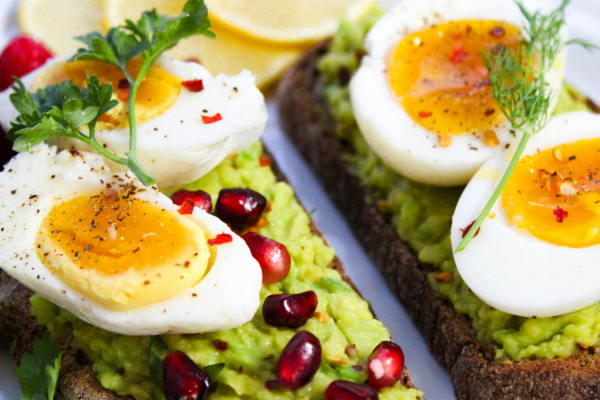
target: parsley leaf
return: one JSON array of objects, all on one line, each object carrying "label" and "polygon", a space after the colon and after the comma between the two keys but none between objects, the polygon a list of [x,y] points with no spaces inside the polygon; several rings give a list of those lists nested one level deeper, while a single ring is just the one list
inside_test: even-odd
[{"label": "parsley leaf", "polygon": [[22,359],[20,365],[16,370],[17,377],[19,381],[23,394],[22,400],[53,400],[59,373],[62,356],[58,343],[50,338],[47,331],[42,339],[36,338],[34,341],[34,350],[33,355],[29,354],[25,354]]},{"label": "parsley leaf", "polygon": [[[154,62],[166,51],[174,47],[182,39],[200,34],[213,39],[217,36],[210,30],[212,24],[208,17],[208,10],[203,0],[188,0],[185,4],[181,16],[170,18],[159,15],[155,10],[143,13],[139,21],[135,22],[128,19],[124,25],[110,29],[105,37],[96,32],[77,38],[85,45],[70,61],[86,60],[109,64],[121,70],[124,74],[130,86],[128,101],[128,118],[130,134],[129,150],[125,153],[126,157],[119,157],[103,148],[95,139],[95,127],[99,118],[118,104],[117,100],[111,100],[113,93],[111,84],[100,85],[97,76],[88,76],[86,88],[79,88],[69,81],[47,87],[34,94],[28,93],[21,81],[16,80],[10,100],[21,115],[15,121],[7,135],[12,140],[16,151],[27,151],[34,145],[54,137],[70,137],[78,139],[90,145],[98,152],[110,160],[127,166],[140,180],[146,186],[153,184],[154,180],[148,174],[137,160],[137,130],[135,112],[135,99],[140,86]],[[143,62],[137,76],[133,77],[128,68],[128,62],[139,56]],[[87,125],[87,134],[79,129]]]},{"label": "parsley leaf", "polygon": [[[86,87],[80,88],[68,81],[41,89],[33,94],[28,92],[20,80],[16,79],[16,84],[13,88],[14,92],[10,96],[10,100],[20,113],[7,135],[14,142],[13,149],[18,152],[27,151],[33,146],[48,139],[56,137],[70,137],[78,139],[88,144],[104,156],[118,163],[127,164],[128,160],[115,156],[98,143],[95,137],[95,130],[98,118],[118,105],[118,100],[111,100],[112,94],[112,84],[100,85],[97,76],[88,76]],[[87,127],[87,133],[82,131],[81,127]]]},{"label": "parsley leaf", "polygon": [[[164,52],[174,47],[180,40],[197,35],[203,35],[213,39],[217,37],[210,29],[212,24],[208,17],[208,9],[203,0],[188,0],[184,6],[182,14],[174,18],[160,16],[156,11],[144,12],[137,23],[127,19],[125,25],[112,28],[105,37],[96,32],[77,39],[87,46],[79,50],[73,60],[84,60],[101,62],[109,64],[118,68],[124,73],[130,85],[128,104],[128,114],[130,133],[130,148],[126,153],[128,166],[145,185],[153,184],[154,180],[145,172],[137,160],[137,131],[135,113],[135,100],[139,86],[142,82],[153,64]],[[130,60],[140,55],[144,61],[135,79],[128,69],[127,64]]]}]

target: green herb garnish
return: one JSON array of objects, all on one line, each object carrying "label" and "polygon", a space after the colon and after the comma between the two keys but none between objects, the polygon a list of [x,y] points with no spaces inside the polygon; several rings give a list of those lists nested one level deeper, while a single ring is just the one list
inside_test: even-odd
[{"label": "green herb garnish", "polygon": [[563,42],[560,33],[565,23],[565,9],[572,0],[563,0],[562,5],[547,15],[537,11],[533,13],[527,11],[521,1],[517,0],[517,4],[529,24],[525,32],[526,38],[517,49],[509,49],[503,46],[490,49],[484,55],[486,66],[489,71],[492,93],[501,110],[510,122],[513,129],[523,132],[523,136],[505,173],[490,199],[455,251],[457,253],[465,249],[479,229],[503,190],[521,157],[530,138],[546,126],[550,120],[550,107],[556,94],[548,89],[545,76],[553,66],[559,54],[566,47],[572,44],[578,44],[589,50],[597,47],[585,41],[577,39]]},{"label": "green herb garnish", "polygon": [[[33,145],[53,137],[70,137],[82,140],[108,159],[127,166],[140,180],[146,186],[155,183],[154,179],[145,171],[137,159],[137,135],[135,111],[135,100],[138,89],[154,62],[166,51],[174,47],[180,40],[197,35],[203,35],[215,39],[215,34],[210,30],[211,22],[208,18],[208,10],[203,0],[188,0],[184,6],[182,14],[174,18],[160,16],[155,10],[143,13],[141,19],[135,23],[128,19],[124,25],[111,29],[105,37],[96,32],[77,38],[87,46],[75,55],[71,61],[87,60],[105,63],[120,69],[124,74],[130,86],[128,102],[128,118],[130,135],[129,150],[125,153],[126,158],[119,157],[105,149],[96,141],[94,129],[99,117],[116,106],[118,102],[110,100],[112,95],[112,85],[99,85],[96,76],[88,77],[87,88],[80,89],[70,82],[49,86],[33,95],[29,94],[19,80],[13,88],[15,92],[10,97],[13,104],[21,114],[7,136],[16,142],[13,148],[17,151],[26,151]],[[140,71],[134,79],[127,67],[128,61],[140,56],[143,62]],[[82,133],[79,129],[87,125],[89,134]]]},{"label": "green herb garnish", "polygon": [[62,356],[58,343],[50,338],[50,336],[47,331],[42,339],[36,338],[34,341],[34,348],[33,355],[29,354],[25,354],[22,358],[20,366],[16,370],[16,374],[20,384],[23,395],[22,400],[53,400],[59,373]]}]

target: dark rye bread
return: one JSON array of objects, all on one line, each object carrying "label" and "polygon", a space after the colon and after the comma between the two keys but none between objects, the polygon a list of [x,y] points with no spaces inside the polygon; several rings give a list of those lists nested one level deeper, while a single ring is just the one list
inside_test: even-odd
[{"label": "dark rye bread", "polygon": [[327,52],[328,43],[324,42],[312,49],[284,76],[277,93],[281,124],[319,177],[330,196],[345,216],[366,251],[378,267],[424,337],[435,359],[449,371],[457,398],[461,400],[540,399],[548,400],[581,399],[600,399],[600,349],[596,347],[577,351],[572,357],[549,360],[525,360],[509,363],[494,361],[494,349],[478,342],[470,319],[457,313],[449,302],[436,297],[426,277],[433,267],[420,262],[410,247],[399,239],[391,222],[391,216],[380,211],[376,204],[367,200],[378,198],[371,190],[362,186],[360,180],[352,174],[342,158],[347,146],[336,138],[336,125],[323,94],[324,83],[317,69],[318,59]]},{"label": "dark rye bread", "polygon": [[[0,269],[0,345],[12,349],[13,357],[18,364],[23,354],[32,352],[34,338],[43,336],[44,329],[39,327],[30,310],[31,309],[29,299],[34,293],[13,279]],[[102,387],[92,371],[91,365],[83,351],[75,351],[70,348],[71,338],[66,338],[60,342],[63,353],[63,358],[55,398],[57,400],[134,400],[131,396],[120,396]],[[356,291],[361,294],[345,271],[340,259],[336,256],[329,267],[338,271],[344,280]],[[287,181],[270,154],[265,150],[265,156],[272,160],[271,166],[279,181]],[[415,388],[409,373],[405,366],[401,379],[402,383],[409,388]],[[311,229],[313,233],[327,242],[311,218]]]}]

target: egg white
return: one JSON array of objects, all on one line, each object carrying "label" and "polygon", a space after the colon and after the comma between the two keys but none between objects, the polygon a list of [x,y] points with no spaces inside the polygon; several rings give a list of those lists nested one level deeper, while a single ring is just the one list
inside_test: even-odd
[{"label": "egg white", "polygon": [[[39,144],[27,153],[20,153],[10,161],[0,175],[0,266],[12,277],[57,305],[66,309],[83,320],[109,331],[129,335],[153,335],[167,333],[193,333],[224,330],[239,326],[252,319],[260,304],[259,292],[262,286],[262,271],[244,241],[217,218],[198,208],[189,216],[192,221],[207,229],[213,237],[221,233],[231,234],[233,242],[216,246],[216,258],[209,272],[197,285],[181,292],[176,297],[136,309],[123,312],[110,310],[86,297],[54,275],[39,260],[35,247],[36,237],[43,220],[56,204],[81,196],[98,194],[110,184],[115,187],[129,183],[142,188],[141,183],[130,173],[113,173],[99,155],[84,152],[72,154],[68,151],[57,152],[56,147]],[[154,203],[167,210],[177,211],[178,207],[153,186],[136,193],[135,197]]]},{"label": "egg white", "polygon": [[[229,155],[241,152],[261,137],[266,125],[267,113],[264,97],[255,85],[255,77],[248,71],[242,71],[239,75],[230,77],[223,74],[214,77],[199,63],[181,61],[162,56],[155,64],[184,81],[199,79],[203,81],[204,90],[195,94],[183,87],[179,96],[173,106],[158,116],[137,126],[138,138],[138,159],[151,176],[155,178],[159,187],[166,191],[195,181],[214,168]],[[98,130],[96,134],[98,142],[114,153],[122,157],[129,148],[129,128],[109,130]],[[9,100],[12,89],[0,93],[0,125],[7,132],[11,123],[19,114]],[[80,141],[68,138],[50,141],[61,149],[92,151],[91,147]],[[70,59],[70,55],[52,60],[22,79],[26,88],[30,88],[37,76],[56,63]],[[222,120],[211,124],[204,124],[201,116],[212,116],[221,113]],[[126,171],[123,166],[106,161],[116,171]]]},{"label": "egg white", "polygon": [[[516,228],[508,219],[500,198],[494,205],[491,212],[496,214],[494,218],[486,218],[479,233],[462,252],[455,254],[456,265],[461,276],[472,291],[486,303],[499,310],[515,315],[529,317],[543,317],[560,315],[579,310],[600,301],[600,245],[583,248],[572,248],[555,245],[536,238],[525,230]],[[512,154],[498,154],[485,163],[466,188],[460,199],[453,218],[451,237],[453,249],[457,247],[462,238],[462,230],[473,222],[486,204],[507,168]],[[600,116],[585,112],[576,112],[555,117],[547,127],[531,139],[523,155],[533,155],[540,151],[575,141],[600,137]]]},{"label": "egg white", "polygon": [[[502,0],[409,0],[400,3],[378,20],[366,37],[365,45],[368,55],[364,57],[361,66],[350,83],[352,107],[362,134],[372,149],[388,166],[407,178],[429,185],[449,187],[466,184],[484,162],[495,154],[517,145],[521,137],[519,133],[512,133],[508,122],[494,129],[501,144],[493,148],[485,146],[478,137],[470,134],[452,135],[453,143],[448,147],[440,147],[438,136],[417,124],[402,107],[390,84],[386,71],[389,55],[406,36],[442,23],[461,20],[491,20],[504,21],[525,28],[524,18],[514,1]],[[559,90],[564,79],[564,66],[567,53],[565,49],[558,57],[554,67],[546,76],[550,89]],[[530,0],[523,2],[528,10],[542,9],[548,11],[550,4],[541,0]],[[566,41],[567,33],[566,28],[560,33]]]}]

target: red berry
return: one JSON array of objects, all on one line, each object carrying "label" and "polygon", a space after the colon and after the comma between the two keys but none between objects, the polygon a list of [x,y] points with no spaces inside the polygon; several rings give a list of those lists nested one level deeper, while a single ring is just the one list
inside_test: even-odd
[{"label": "red berry", "polygon": [[372,388],[368,386],[342,380],[336,380],[330,384],[325,393],[325,400],[378,400],[378,393]]},{"label": "red berry", "polygon": [[389,341],[383,341],[374,349],[368,360],[368,366],[369,384],[378,389],[392,386],[400,379],[404,363],[405,358],[401,347],[394,343]]},{"label": "red berry", "polygon": [[267,202],[266,198],[256,191],[244,188],[234,188],[232,189],[224,189],[220,191],[215,210],[218,217],[225,222],[237,229],[242,230],[247,227],[257,224],[266,206]]},{"label": "red berry", "polygon": [[264,320],[269,324],[273,326],[295,328],[297,328],[305,324],[307,320],[313,316],[318,304],[318,298],[314,291],[309,291],[297,294],[282,294],[270,295],[265,299],[262,310]]},{"label": "red berry", "polygon": [[186,199],[191,199],[194,203],[195,207],[200,208],[209,213],[212,211],[212,199],[210,195],[206,192],[201,190],[195,191],[181,190],[170,196],[173,203],[177,205],[182,205]]},{"label": "red berry", "polygon": [[288,251],[285,245],[256,233],[252,232],[248,232],[242,237],[248,246],[254,258],[259,262],[263,275],[263,283],[269,284],[279,282],[288,275],[291,264],[291,259]]},{"label": "red berry", "polygon": [[21,35],[14,39],[4,50],[0,56],[0,90],[6,90],[13,82],[13,76],[21,77],[36,69],[45,63],[48,59],[54,57],[46,47],[34,39],[28,36]]},{"label": "red berry", "polygon": [[184,353],[180,351],[176,351],[169,354],[163,362],[164,394],[167,400],[202,400],[207,398],[210,392],[211,380],[209,376],[199,367]]},{"label": "red berry", "polygon": [[300,331],[289,342],[284,349],[278,361],[276,369],[277,379],[280,385],[290,389],[296,389],[306,385],[311,381],[318,370],[320,366],[322,352],[320,343],[318,338],[308,331]]}]

